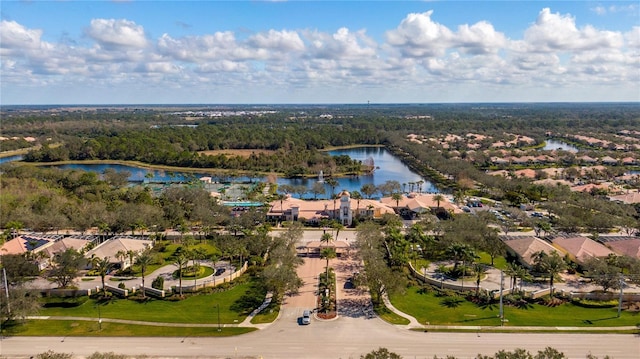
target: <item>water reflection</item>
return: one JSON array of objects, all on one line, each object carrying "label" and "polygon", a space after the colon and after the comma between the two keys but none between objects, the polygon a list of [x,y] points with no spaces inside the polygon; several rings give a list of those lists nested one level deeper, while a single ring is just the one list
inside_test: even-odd
[{"label": "water reflection", "polygon": [[[373,173],[356,176],[336,178],[338,184],[333,190],[335,194],[343,190],[358,191],[366,184],[377,186],[381,185],[388,181],[396,181],[403,185],[408,192],[411,183],[423,182],[421,187],[423,192],[440,192],[433,184],[413,171],[383,147],[364,147],[339,150],[328,152],[332,155],[347,155],[354,159],[362,161],[372,159],[376,168]],[[266,181],[266,178],[233,177],[215,174],[182,172],[176,171],[155,170],[119,164],[65,164],[52,167],[64,169],[72,169],[96,172],[102,174],[105,170],[110,169],[120,172],[129,172],[129,182],[152,182],[157,183],[186,182],[210,175],[215,182],[226,182],[235,181],[239,182]],[[276,182],[281,185],[305,186],[309,191],[318,181],[318,177],[312,178],[298,178],[292,179],[278,178]],[[332,188],[325,182],[325,194],[321,194],[317,198],[327,198],[332,194]],[[305,197],[313,197],[310,191]],[[414,185],[414,190],[417,190],[417,185]],[[323,178],[327,178],[326,172]]]}]

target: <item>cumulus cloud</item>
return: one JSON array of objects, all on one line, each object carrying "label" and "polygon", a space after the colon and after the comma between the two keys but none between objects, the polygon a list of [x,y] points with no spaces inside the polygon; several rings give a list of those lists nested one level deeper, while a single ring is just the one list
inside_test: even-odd
[{"label": "cumulus cloud", "polygon": [[268,32],[257,34],[249,38],[248,43],[251,46],[262,49],[271,49],[277,51],[303,51],[305,47],[304,43],[296,31],[281,31],[269,30]]},{"label": "cumulus cloud", "polygon": [[147,41],[143,27],[132,21],[124,19],[92,19],[89,27],[86,31],[87,35],[93,39],[99,44],[106,49],[115,50],[137,48],[143,48],[147,45]]},{"label": "cumulus cloud", "polygon": [[400,48],[403,54],[407,56],[414,57],[435,56],[442,55],[451,44],[453,37],[453,33],[445,26],[431,20],[432,10],[424,13],[411,13],[403,20],[397,28],[386,33],[387,42],[392,46]]},{"label": "cumulus cloud", "polygon": [[494,29],[493,25],[485,21],[482,21],[470,26],[466,24],[459,26],[454,42],[454,46],[460,47],[473,54],[479,54],[494,53],[505,46],[507,44],[507,40],[503,33],[498,32]]},{"label": "cumulus cloud", "polygon": [[183,36],[168,33],[150,39],[141,25],[126,19],[93,19],[84,32],[91,41],[69,38],[68,34],[56,43],[44,41],[45,35],[42,30],[29,28],[17,22],[4,20],[0,22],[0,73],[3,79],[3,94],[13,86],[31,86],[44,89],[56,84],[67,86],[98,86],[102,89],[139,87],[141,83],[165,84],[161,88],[190,88],[196,93],[206,92],[244,94],[248,83],[259,92],[284,94],[298,90],[325,91],[333,96],[341,89],[348,92],[378,89],[380,94],[410,94],[415,102],[424,93],[436,93],[471,88],[502,88],[502,94],[515,87],[580,89],[597,84],[618,84],[626,93],[637,92],[637,84],[640,79],[640,27],[636,26],[625,32],[607,31],[589,25],[578,27],[573,15],[556,13],[544,8],[531,16],[531,21],[521,38],[508,38],[497,25],[487,21],[459,24],[451,29],[437,21],[433,11],[407,14],[395,27],[385,32],[382,40],[375,40],[363,29],[339,27],[332,31],[305,29],[267,29],[263,31],[238,34],[231,30]]},{"label": "cumulus cloud", "polygon": [[4,50],[13,50],[38,49],[41,45],[41,40],[42,30],[36,29],[27,29],[22,25],[14,21],[10,21],[2,20],[0,23],[0,47]]},{"label": "cumulus cloud", "polygon": [[561,15],[558,13],[551,13],[550,8],[544,8],[539,14],[535,23],[525,31],[524,40],[529,46],[529,51],[551,52],[556,51],[577,51],[590,50],[600,48],[613,48],[620,47],[623,42],[621,34],[616,32],[595,29],[593,26],[586,26],[581,29],[577,28],[573,17],[569,15]]}]

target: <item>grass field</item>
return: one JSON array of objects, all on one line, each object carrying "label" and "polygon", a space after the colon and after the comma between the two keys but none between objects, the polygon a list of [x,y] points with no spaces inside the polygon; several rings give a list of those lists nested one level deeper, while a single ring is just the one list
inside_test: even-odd
[{"label": "grass field", "polygon": [[11,335],[30,336],[144,336],[179,337],[230,336],[247,333],[256,330],[255,328],[239,327],[222,327],[219,332],[216,327],[174,327],[156,326],[138,325],[103,322],[101,325],[96,321],[62,320],[31,320],[23,325],[6,328],[5,334]]},{"label": "grass field", "polygon": [[[421,323],[428,322],[433,325],[462,325],[485,326],[500,326],[498,303],[487,306],[479,306],[464,299],[458,303],[447,302],[444,297],[436,297],[434,291],[423,294],[418,293],[420,287],[410,287],[404,294],[391,296],[391,302],[398,309],[415,317]],[[567,303],[556,307],[549,307],[538,304],[532,304],[524,308],[519,308],[508,306],[504,306],[504,316],[508,321],[504,326],[597,327],[630,326],[640,326],[640,313],[622,312],[621,318],[617,318],[617,308],[584,308]]]},{"label": "grass field", "polygon": [[262,303],[265,293],[255,282],[249,281],[238,285],[227,291],[204,295],[195,295],[179,301],[162,300],[150,298],[141,303],[133,300],[115,299],[105,303],[99,303],[93,299],[88,299],[77,306],[67,302],[61,304],[59,298],[54,304],[50,303],[38,313],[42,316],[67,316],[97,318],[99,314],[104,318],[108,318],[171,323],[217,323],[218,317],[218,304],[220,313],[220,322],[230,324],[242,322],[251,311]]}]

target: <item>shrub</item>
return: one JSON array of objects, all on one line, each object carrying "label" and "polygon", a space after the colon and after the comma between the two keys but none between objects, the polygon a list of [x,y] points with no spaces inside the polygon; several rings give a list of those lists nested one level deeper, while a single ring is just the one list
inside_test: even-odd
[{"label": "shrub", "polygon": [[161,276],[157,276],[152,282],[151,287],[156,289],[161,290],[164,288],[164,278]]},{"label": "shrub", "polygon": [[618,305],[618,301],[614,299],[614,300],[601,301],[575,298],[577,299],[572,299],[572,304],[573,304],[577,306],[588,308],[610,308],[617,307]]},{"label": "shrub", "polygon": [[126,286],[124,282],[120,282],[118,285],[118,288],[123,289],[123,290],[126,289]]}]

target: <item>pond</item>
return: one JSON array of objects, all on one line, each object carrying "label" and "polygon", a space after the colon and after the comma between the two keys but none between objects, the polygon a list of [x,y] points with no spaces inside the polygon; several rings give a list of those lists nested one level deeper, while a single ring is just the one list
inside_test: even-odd
[{"label": "pond", "polygon": [[[328,152],[332,155],[347,155],[354,159],[364,161],[368,159],[372,159],[376,168],[373,173],[364,175],[336,178],[338,183],[333,192],[337,194],[342,190],[353,191],[359,191],[364,184],[371,184],[378,187],[388,181],[396,181],[407,186],[404,188],[408,191],[412,182],[423,181],[422,192],[439,192],[433,183],[421,177],[383,147],[360,147],[354,148],[337,150]],[[64,169],[74,169],[102,173],[109,168],[119,172],[125,171],[130,173],[129,182],[184,182],[210,175],[205,173],[195,173],[149,169],[126,165],[116,164],[65,164],[52,167]],[[310,189],[319,180],[318,176],[313,178],[297,179],[278,178],[276,182],[280,185],[301,185]],[[266,181],[266,178],[235,177],[231,178],[211,175],[215,181],[227,181],[248,182],[252,180]],[[332,191],[331,186],[325,183],[325,195],[318,198],[329,198]],[[304,196],[310,197],[311,193]]]},{"label": "pond", "polygon": [[13,155],[15,156],[0,157],[0,164],[6,163],[8,162],[19,161],[23,159],[23,156],[21,155]]},{"label": "pond", "polygon": [[568,144],[564,142],[551,139],[547,139],[545,142],[545,146],[541,149],[544,150],[562,150],[570,152],[578,152],[579,150],[578,148],[572,145]]}]

